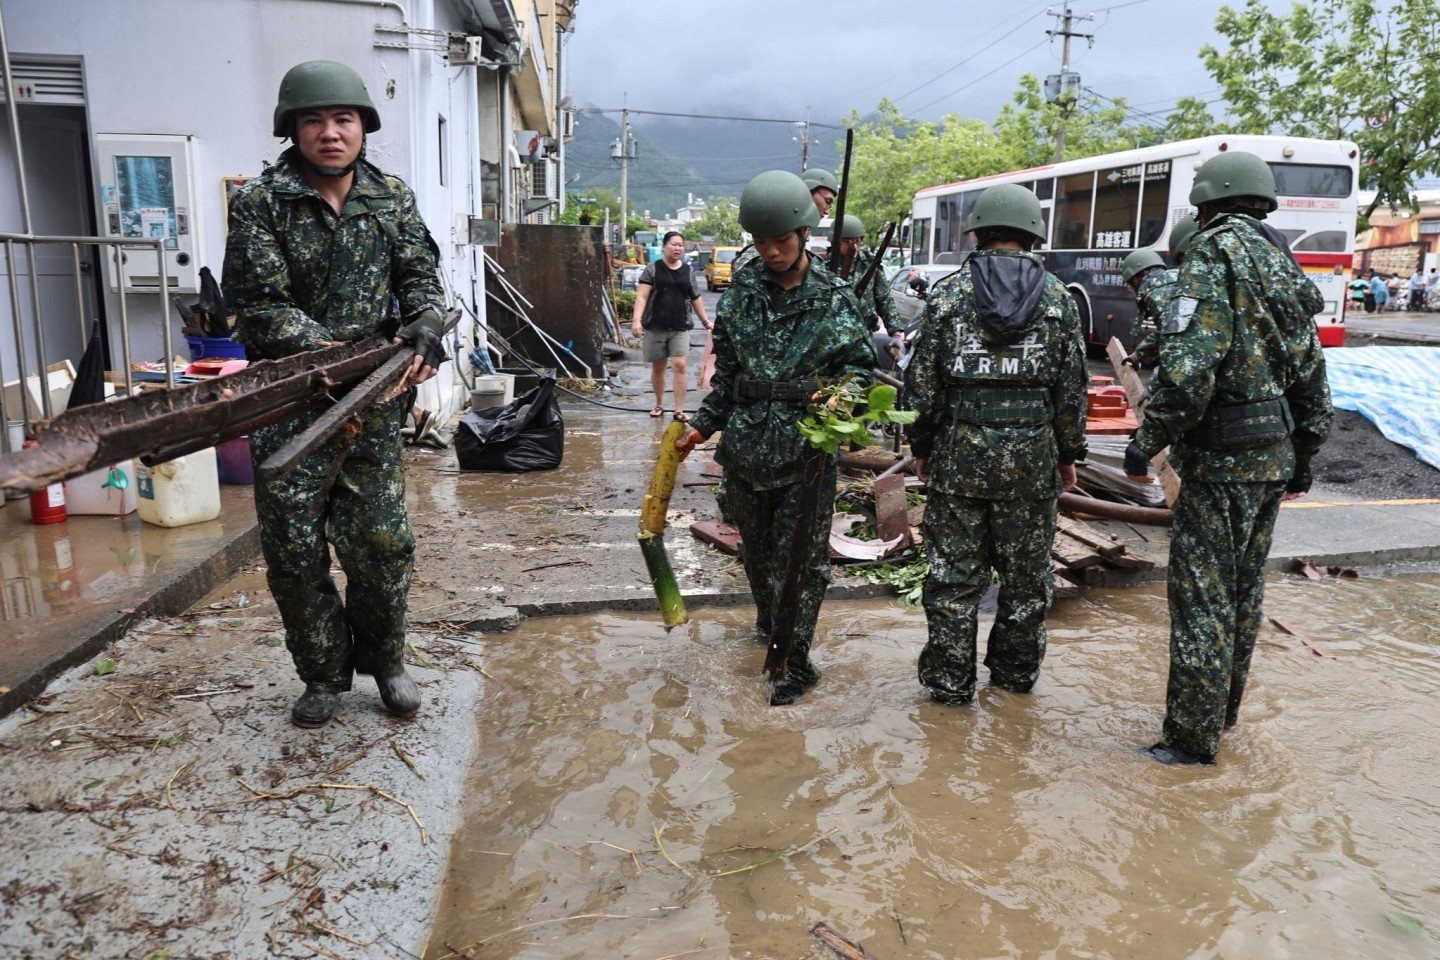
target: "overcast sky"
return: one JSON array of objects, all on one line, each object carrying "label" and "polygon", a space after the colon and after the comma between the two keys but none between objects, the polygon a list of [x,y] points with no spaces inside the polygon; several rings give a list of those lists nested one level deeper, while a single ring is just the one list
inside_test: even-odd
[{"label": "overcast sky", "polygon": [[[1022,72],[1044,77],[1060,71],[1062,42],[1045,34],[1060,27],[1046,9],[1061,12],[1066,4],[1040,0],[891,0],[625,0],[581,0],[567,49],[568,93],[582,106],[787,118],[839,119],[853,107],[864,113],[886,96],[908,117],[934,120],[951,113],[991,120],[1010,97]],[[1197,57],[1205,42],[1220,43],[1213,25],[1222,0],[1097,0],[1070,5],[1077,18],[1071,30],[1095,37],[1072,39],[1071,70],[1080,74],[1082,85],[1105,97],[1123,96],[1135,111],[1167,112],[1182,95],[1218,98],[1218,90]],[[1271,7],[1288,8],[1288,0],[1273,0]]]}]

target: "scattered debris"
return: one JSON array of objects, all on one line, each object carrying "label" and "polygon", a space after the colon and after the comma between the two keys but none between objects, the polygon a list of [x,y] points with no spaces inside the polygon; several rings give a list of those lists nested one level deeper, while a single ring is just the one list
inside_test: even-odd
[{"label": "scattered debris", "polygon": [[818,922],[810,930],[810,934],[822,944],[844,960],[875,960],[877,959],[860,945],[841,935],[823,922]]},{"label": "scattered debris", "polygon": [[1296,638],[1315,655],[1327,658],[1336,658],[1333,654],[1326,651],[1285,621],[1277,617],[1269,616],[1270,621],[1283,632]]},{"label": "scattered debris", "polygon": [[1331,566],[1319,567],[1308,559],[1297,559],[1292,561],[1292,571],[1300,574],[1311,580],[1321,580],[1328,576],[1350,579],[1359,579],[1359,573],[1355,568],[1343,566]]}]

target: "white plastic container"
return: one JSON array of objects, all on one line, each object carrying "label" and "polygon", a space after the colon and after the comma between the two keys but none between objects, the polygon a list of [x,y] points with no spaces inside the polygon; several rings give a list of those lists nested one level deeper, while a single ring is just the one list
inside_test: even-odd
[{"label": "white plastic container", "polygon": [[514,398],[514,374],[478,374],[475,379],[474,392],[486,394],[502,393],[502,397],[495,405],[509,404]]},{"label": "white plastic container", "polygon": [[137,509],[137,487],[134,461],[127,461],[66,481],[66,508],[69,515],[88,515],[121,516],[127,515]]},{"label": "white plastic container", "polygon": [[211,447],[149,468],[139,462],[135,463],[138,511],[143,521],[162,527],[174,527],[216,519],[221,508],[216,451]]}]

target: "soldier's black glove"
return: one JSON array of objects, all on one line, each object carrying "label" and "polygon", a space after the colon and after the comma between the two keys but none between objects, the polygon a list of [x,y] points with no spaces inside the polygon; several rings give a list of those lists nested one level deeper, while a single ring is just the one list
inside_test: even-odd
[{"label": "soldier's black glove", "polygon": [[1134,478],[1147,477],[1150,471],[1150,457],[1133,440],[1127,444],[1124,454],[1124,470],[1127,476]]},{"label": "soldier's black glove", "polygon": [[1294,473],[1286,486],[1286,493],[1301,494],[1307,493],[1312,486],[1313,477],[1308,464],[1303,467],[1297,465]]},{"label": "soldier's black glove", "polygon": [[1138,353],[1131,353],[1122,360],[1122,366],[1129,366],[1139,370],[1143,368],[1143,364],[1139,357]]},{"label": "soldier's black glove", "polygon": [[396,334],[397,338],[413,346],[416,354],[422,356],[426,365],[438,369],[443,362],[449,359],[444,349],[443,336],[444,325],[441,317],[435,311],[427,310],[410,323],[400,328]]}]

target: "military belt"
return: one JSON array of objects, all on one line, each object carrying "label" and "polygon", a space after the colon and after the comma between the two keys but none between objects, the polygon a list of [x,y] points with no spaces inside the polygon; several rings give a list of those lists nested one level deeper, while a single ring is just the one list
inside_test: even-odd
[{"label": "military belt", "polygon": [[1006,425],[1010,426],[1037,425],[1050,420],[1050,396],[1048,390],[1037,388],[954,387],[946,392],[947,405],[951,408],[957,421],[988,425]]},{"label": "military belt", "polygon": [[1270,444],[1287,437],[1293,432],[1294,423],[1288,403],[1284,397],[1273,399],[1210,407],[1199,425],[1185,435],[1186,442],[1202,449],[1220,450],[1245,448]]},{"label": "military belt", "polygon": [[732,389],[732,400],[738,403],[752,403],[762,401],[774,401],[804,405],[809,403],[817,388],[813,382],[802,379],[786,381],[768,381],[742,376],[736,379]]}]

